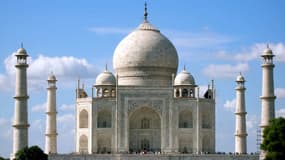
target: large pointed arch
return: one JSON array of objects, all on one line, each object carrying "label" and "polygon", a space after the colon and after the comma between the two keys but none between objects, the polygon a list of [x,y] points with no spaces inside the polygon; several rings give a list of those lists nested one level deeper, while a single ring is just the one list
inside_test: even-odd
[{"label": "large pointed arch", "polygon": [[193,116],[191,111],[189,110],[183,110],[179,112],[179,128],[192,128],[193,126]]},{"label": "large pointed arch", "polygon": [[88,153],[88,137],[85,135],[81,135],[79,139],[79,152],[82,153]]},{"label": "large pointed arch", "polygon": [[129,119],[129,147],[131,152],[139,151],[143,150],[160,151],[161,149],[161,119],[159,114],[153,109],[149,107],[140,107],[130,114]]},{"label": "large pointed arch", "polygon": [[79,116],[79,128],[88,128],[88,114],[87,110],[84,109],[80,111]]},{"label": "large pointed arch", "polygon": [[97,117],[98,117],[97,120],[97,127],[100,128],[111,128],[112,126],[112,115],[111,111],[107,110],[104,109],[104,110],[99,111]]}]

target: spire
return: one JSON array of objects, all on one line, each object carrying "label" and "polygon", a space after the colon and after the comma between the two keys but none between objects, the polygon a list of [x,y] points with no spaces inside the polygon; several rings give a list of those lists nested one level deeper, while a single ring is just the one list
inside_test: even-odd
[{"label": "spire", "polygon": [[144,8],[144,20],[147,21],[148,12],[147,11],[147,3],[145,1]]},{"label": "spire", "polygon": [[23,48],[23,42],[21,42],[21,48]]},{"label": "spire", "polygon": [[186,67],[184,63],[184,67],[183,70],[186,71]]},{"label": "spire", "polygon": [[108,71],[108,67],[106,62],[105,67],[105,71]]}]

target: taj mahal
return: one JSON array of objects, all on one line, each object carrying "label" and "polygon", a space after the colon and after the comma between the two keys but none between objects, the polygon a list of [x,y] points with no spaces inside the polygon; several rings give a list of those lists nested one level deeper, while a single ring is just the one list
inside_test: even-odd
[{"label": "taj mahal", "polygon": [[[92,92],[88,94],[79,81],[76,89],[75,110],[75,154],[63,154],[57,153],[56,99],[57,81],[56,77],[52,72],[48,78],[46,120],[45,151],[51,160],[76,159],[80,160],[113,159],[162,159],[166,160],[171,159],[220,159],[224,160],[233,159],[248,159],[252,160],[263,159],[264,153],[257,155],[247,155],[247,143],[245,93],[245,77],[241,74],[236,77],[236,98],[235,151],[238,155],[216,155],[216,143],[215,136],[215,107],[216,89],[213,79],[205,92],[201,93],[193,75],[185,66],[183,70],[178,71],[179,54],[170,40],[148,21],[147,5],[145,5],[143,22],[120,42],[114,51],[113,60],[114,73],[110,72],[107,66],[103,72],[98,75],[94,84],[86,87],[92,88]],[[27,102],[29,98],[27,91],[27,59],[28,55],[26,50],[22,47],[17,51],[16,78],[15,109],[13,127],[13,147],[12,160],[17,151],[28,145],[28,123]],[[263,60],[262,65],[262,88],[261,99],[262,109],[261,128],[268,126],[270,120],[275,117],[274,104],[275,97],[274,92],[273,59],[274,55],[271,49],[267,46],[261,56]],[[150,153],[142,156],[141,153]]]}]

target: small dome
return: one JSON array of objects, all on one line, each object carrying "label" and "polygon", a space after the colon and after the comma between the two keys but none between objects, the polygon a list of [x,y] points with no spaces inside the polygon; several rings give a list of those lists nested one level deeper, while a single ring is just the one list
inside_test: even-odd
[{"label": "small dome", "polygon": [[266,55],[272,56],[273,54],[272,50],[269,46],[268,44],[262,55],[263,56],[268,56]]},{"label": "small dome", "polygon": [[105,70],[105,71],[101,73],[97,76],[95,86],[106,85],[116,85],[116,79],[114,75],[110,72],[107,70]]},{"label": "small dome", "polygon": [[245,79],[241,74],[237,76],[236,81],[237,82],[245,82]]},{"label": "small dome", "polygon": [[26,50],[22,47],[18,49],[16,55],[28,56]]},{"label": "small dome", "polygon": [[56,81],[56,78],[54,74],[52,73],[51,73],[48,78],[48,81]]},{"label": "small dome", "polygon": [[193,76],[187,71],[185,69],[177,75],[174,81],[174,85],[195,85],[195,81]]}]

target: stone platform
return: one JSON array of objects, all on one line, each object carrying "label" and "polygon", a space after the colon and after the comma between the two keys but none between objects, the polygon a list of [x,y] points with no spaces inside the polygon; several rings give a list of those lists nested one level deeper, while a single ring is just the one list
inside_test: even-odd
[{"label": "stone platform", "polygon": [[146,154],[142,155],[136,154],[80,154],[52,154],[54,155],[49,155],[49,160],[259,160],[259,156],[258,154],[252,155],[232,155],[212,154],[199,155],[187,154],[170,154],[172,155],[164,154],[159,155],[151,154]]}]

